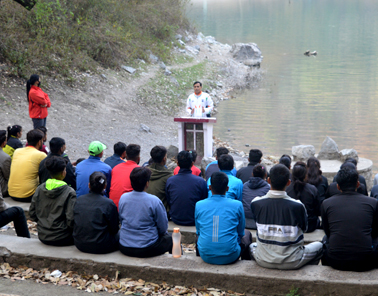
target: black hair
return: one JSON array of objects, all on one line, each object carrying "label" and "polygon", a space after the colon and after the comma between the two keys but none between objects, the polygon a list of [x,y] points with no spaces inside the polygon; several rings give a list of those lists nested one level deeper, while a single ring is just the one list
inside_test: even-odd
[{"label": "black hair", "polygon": [[44,133],[45,136],[47,133],[47,128],[43,126],[40,126],[36,128]]},{"label": "black hair", "polygon": [[197,158],[197,154],[196,150],[192,150],[188,152],[191,153],[193,161],[194,162],[195,162]]},{"label": "black hair", "polygon": [[230,153],[229,152],[229,150],[227,148],[223,147],[218,147],[216,150],[216,155],[218,159],[221,155],[222,155]]},{"label": "black hair", "polygon": [[94,193],[101,194],[104,190],[106,188],[107,182],[106,176],[101,172],[97,171],[96,171],[91,174],[89,179],[90,187],[90,191]]},{"label": "black hair", "polygon": [[201,87],[202,85],[203,84],[199,81],[195,81],[193,84],[193,86],[199,83]]},{"label": "black hair", "polygon": [[130,177],[131,185],[134,191],[136,191],[140,192],[144,191],[146,184],[150,179],[151,175],[151,171],[149,168],[145,167],[137,167],[132,170]]},{"label": "black hair", "polygon": [[119,156],[120,156],[126,151],[127,145],[125,143],[121,142],[117,142],[116,144],[115,142],[113,149],[114,147],[114,153]]},{"label": "black hair", "polygon": [[289,170],[291,166],[291,157],[287,156],[288,155],[283,155],[279,160],[279,164],[285,165]]},{"label": "black hair", "polygon": [[57,154],[60,150],[65,144],[65,140],[59,137],[53,137],[49,142],[49,146],[52,154]]},{"label": "black hair", "polygon": [[354,163],[350,162],[344,162],[340,167],[340,169],[346,168],[347,169],[352,169],[357,170],[357,169]]},{"label": "black hair", "polygon": [[357,168],[357,160],[353,158],[348,158],[343,162],[346,163],[348,162],[353,163]]},{"label": "black hair", "polygon": [[249,160],[250,162],[259,163],[263,155],[263,153],[258,149],[251,149],[249,152]]},{"label": "black hair", "polygon": [[141,149],[140,145],[134,144],[129,144],[126,148],[126,154],[127,160],[129,160],[136,161],[138,156],[140,155],[140,151]]},{"label": "black hair", "polygon": [[258,177],[262,179],[265,179],[267,172],[266,173],[266,168],[260,164],[258,164],[254,166],[253,171],[253,177]]},{"label": "black hair", "polygon": [[53,156],[46,159],[45,166],[49,173],[52,178],[56,178],[57,177],[63,172],[67,165],[67,161],[68,162],[65,158],[58,156]]},{"label": "black hair", "polygon": [[295,164],[292,171],[292,175],[294,187],[294,191],[296,195],[296,199],[300,199],[300,195],[304,188],[306,184],[305,180],[307,175],[307,168],[305,163],[300,161],[300,162],[295,163]]},{"label": "black hair", "polygon": [[318,159],[314,157],[310,157],[307,161],[307,170],[308,168],[307,175],[307,182],[317,187],[322,181],[322,172],[320,169],[320,163]]},{"label": "black hair", "polygon": [[27,98],[27,102],[29,102],[29,94],[32,84],[33,86],[35,82],[39,81],[40,77],[36,74],[32,74],[34,75],[31,75],[29,80],[27,82],[26,88]]},{"label": "black hair", "polygon": [[234,166],[234,161],[232,156],[227,154],[225,155],[221,155],[218,160],[218,165],[220,170],[232,170]]},{"label": "black hair", "polygon": [[358,173],[357,170],[349,167],[342,167],[337,174],[336,179],[336,181],[340,188],[342,192],[347,191],[354,191],[356,190],[356,186],[359,179]]},{"label": "black hair", "polygon": [[212,193],[214,194],[225,195],[227,191],[227,188],[229,180],[227,175],[225,173],[221,172],[215,172],[211,175],[210,182],[210,183],[212,187]]},{"label": "black hair", "polygon": [[152,158],[154,162],[154,163],[158,163],[158,164],[162,162],[167,153],[167,149],[163,146],[156,146],[154,147],[153,147],[150,153],[150,155]]},{"label": "black hair", "polygon": [[6,131],[4,130],[0,130],[0,146],[7,140],[6,133]]},{"label": "black hair", "polygon": [[10,136],[16,137],[18,133],[22,131],[22,126],[18,125],[14,125],[12,126],[8,126],[7,129],[7,133],[8,133],[7,138],[8,140],[12,137]]},{"label": "black hair", "polygon": [[76,163],[76,166],[81,162],[87,159],[85,158],[80,158],[78,159],[77,159],[75,163]]},{"label": "black hair", "polygon": [[44,138],[44,136],[43,132],[38,129],[33,129],[35,130],[30,130],[27,134],[27,141],[29,145],[33,146],[37,145],[38,142]]},{"label": "black hair", "polygon": [[187,151],[181,151],[177,156],[178,166],[181,168],[190,169],[192,165],[193,160],[192,157],[191,153]]},{"label": "black hair", "polygon": [[284,190],[286,185],[288,182],[290,178],[290,172],[289,170],[285,165],[281,164],[276,164],[271,168],[270,173],[270,180],[272,188],[272,189],[277,190]]}]

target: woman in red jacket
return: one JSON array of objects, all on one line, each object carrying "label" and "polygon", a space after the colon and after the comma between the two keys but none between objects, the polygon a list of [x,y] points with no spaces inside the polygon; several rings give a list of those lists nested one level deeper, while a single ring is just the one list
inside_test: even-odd
[{"label": "woman in red jacket", "polygon": [[51,107],[51,103],[48,94],[44,93],[40,87],[40,77],[34,73],[27,82],[27,96],[29,104],[29,115],[32,119],[34,128],[35,129],[41,126],[46,126],[46,120],[48,113],[47,108]]}]

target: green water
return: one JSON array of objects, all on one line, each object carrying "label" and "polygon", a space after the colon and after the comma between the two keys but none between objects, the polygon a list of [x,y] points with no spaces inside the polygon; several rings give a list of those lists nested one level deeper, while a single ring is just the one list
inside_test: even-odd
[{"label": "green water", "polygon": [[[216,136],[229,141],[237,148],[248,151],[244,144],[249,144],[251,148],[259,148],[266,154],[279,155],[290,152],[293,145],[304,144],[313,144],[318,154],[322,142],[327,135],[331,137],[338,143],[339,149],[350,148],[356,149],[361,157],[372,159],[378,165],[378,1],[364,0],[209,0],[192,0],[192,5],[188,11],[189,16],[197,25],[198,30],[205,34],[214,36],[218,41],[230,44],[238,42],[256,42],[264,57],[262,68],[265,73],[259,88],[246,91],[238,95],[236,99],[222,102],[219,107],[217,116],[218,120],[214,131]],[[307,50],[318,51],[318,57],[307,57],[302,54]]]}]

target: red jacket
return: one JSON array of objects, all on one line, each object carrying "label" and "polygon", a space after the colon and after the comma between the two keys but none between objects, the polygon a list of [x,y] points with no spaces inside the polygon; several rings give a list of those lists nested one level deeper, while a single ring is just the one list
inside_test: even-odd
[{"label": "red jacket", "polygon": [[[192,166],[191,169],[193,175],[200,176],[201,172],[201,170],[195,166]],[[177,175],[180,169],[180,168],[178,165],[174,170],[174,175]]]},{"label": "red jacket", "polygon": [[[43,119],[47,117],[48,113],[47,108],[51,107],[51,103],[49,97],[46,93],[43,92],[41,88],[33,85],[30,90],[29,95],[29,115],[31,118],[38,119]],[[41,107],[41,105],[46,105],[46,107]]]}]

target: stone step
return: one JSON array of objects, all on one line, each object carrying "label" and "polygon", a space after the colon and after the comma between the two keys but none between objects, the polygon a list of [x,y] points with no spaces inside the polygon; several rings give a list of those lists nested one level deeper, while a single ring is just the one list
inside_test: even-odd
[{"label": "stone step", "polygon": [[306,266],[299,270],[284,271],[261,268],[253,261],[239,261],[234,264],[221,266],[205,264],[202,259],[191,254],[186,254],[177,260],[168,254],[152,258],[141,259],[124,256],[119,251],[104,255],[98,255],[82,253],[73,246],[67,247],[56,247],[44,245],[38,240],[33,240],[5,235],[0,237],[0,246],[4,247],[10,251],[10,255],[4,257],[5,250],[0,247],[0,262],[4,260],[13,266],[23,265],[36,269],[48,268],[51,270],[58,269],[64,272],[71,270],[82,273],[114,277],[119,270],[119,278],[131,277],[157,283],[166,282],[171,285],[203,287],[210,287],[242,293],[265,295],[285,295],[294,288],[298,288],[298,295],[341,295],[345,296],[366,295],[376,295],[378,288],[378,270],[358,273],[333,270],[332,268],[323,266]]}]

